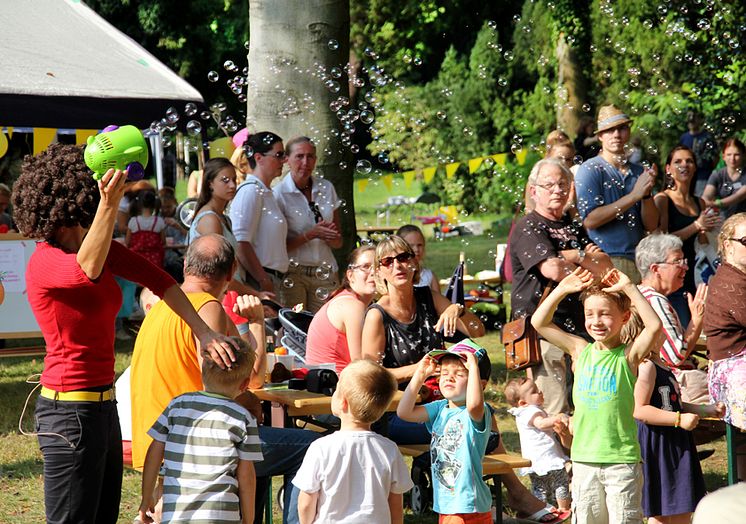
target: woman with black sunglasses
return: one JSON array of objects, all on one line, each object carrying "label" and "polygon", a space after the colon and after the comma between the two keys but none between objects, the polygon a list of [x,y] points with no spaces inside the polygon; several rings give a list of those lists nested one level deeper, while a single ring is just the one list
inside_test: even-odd
[{"label": "woman with black sunglasses", "polygon": [[275,293],[279,301],[284,303],[283,284],[289,263],[285,242],[277,242],[287,237],[287,221],[270,187],[274,179],[281,175],[286,156],[281,137],[271,132],[265,131],[248,136],[243,146],[250,166],[253,171],[237,189],[229,213],[238,247],[236,254],[242,268],[246,271],[245,282],[258,290]]},{"label": "woman with black sunglasses", "polygon": [[[722,262],[715,274],[708,282],[708,293],[704,316],[704,333],[707,337],[707,345],[708,355],[711,361],[708,376],[710,394],[713,403],[722,402],[726,405],[725,422],[746,431],[746,302],[743,298],[746,291],[746,213],[737,213],[728,218],[724,223],[718,237],[718,249]],[[746,480],[746,454],[741,454],[738,458],[738,480]]]},{"label": "woman with black sunglasses", "polygon": [[287,248],[290,261],[284,292],[285,304],[291,306],[300,303],[304,304],[305,309],[314,313],[320,309],[327,299],[331,291],[338,287],[338,266],[331,250],[342,246],[338,209],[340,202],[333,185],[327,180],[313,177],[316,161],[316,147],[309,137],[296,137],[287,142],[285,150],[288,159],[289,173],[274,189],[275,196],[288,222]]}]

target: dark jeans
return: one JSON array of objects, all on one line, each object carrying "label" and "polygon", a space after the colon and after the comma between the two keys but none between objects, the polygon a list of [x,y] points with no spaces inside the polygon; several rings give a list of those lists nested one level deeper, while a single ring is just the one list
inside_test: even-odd
[{"label": "dark jeans", "polygon": [[38,439],[44,462],[44,493],[47,523],[79,523],[104,524],[117,522],[121,495],[123,467],[121,434],[115,401],[99,402],[61,402],[39,397],[36,404],[36,432],[41,433],[57,433],[40,435]]},{"label": "dark jeans", "polygon": [[299,490],[291,483],[302,463],[309,445],[323,435],[307,430],[288,428],[276,428],[265,426],[259,426],[259,434],[264,460],[254,463],[256,475],[255,524],[261,524],[272,476],[284,475],[284,501],[283,524],[297,524],[299,520],[297,507]]}]

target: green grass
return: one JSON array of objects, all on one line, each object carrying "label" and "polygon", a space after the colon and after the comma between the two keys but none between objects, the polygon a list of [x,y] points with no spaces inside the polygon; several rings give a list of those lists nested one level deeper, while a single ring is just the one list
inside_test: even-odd
[{"label": "green grass", "polygon": [[[27,377],[42,372],[43,360],[39,357],[0,358],[0,516],[0,521],[21,524],[42,522],[44,518],[43,503],[42,462],[35,437],[21,435],[18,431],[18,420],[25,401],[34,386],[26,383]],[[441,278],[449,277],[459,258],[459,252],[465,252],[468,272],[472,274],[483,269],[494,269],[495,244],[504,241],[507,235],[507,224],[503,223],[498,229],[481,236],[456,237],[438,241],[428,238],[426,265]],[[490,332],[479,341],[487,348],[493,364],[493,375],[484,395],[497,409],[499,425],[507,449],[515,453],[520,449],[514,418],[507,413],[507,406],[502,392],[508,377],[504,362],[503,350],[497,332]],[[421,193],[419,183],[415,182],[411,188],[405,188],[402,179],[394,179],[394,190],[390,194],[381,182],[371,182],[364,193],[355,195],[358,225],[375,225],[386,217],[376,217],[375,206],[386,201],[389,195],[417,196]],[[119,523],[131,524],[139,505],[140,473],[125,469]],[[711,445],[717,452],[702,464],[708,489],[713,490],[726,484],[727,465],[724,438]],[[117,342],[115,371],[119,374],[129,365],[131,358],[132,342]],[[399,225],[410,222],[411,208],[402,206],[390,214],[391,225]],[[404,521],[408,524],[428,524],[438,521],[434,515],[416,516],[407,513]],[[32,395],[23,423],[23,427],[27,432],[33,430],[33,412],[36,395]],[[414,214],[431,215],[434,210],[418,206]],[[488,226],[495,220],[494,216],[476,217]],[[275,504],[274,522],[282,522],[279,510]],[[281,481],[278,477],[274,486],[276,493]],[[19,341],[8,341],[8,345],[17,345]],[[430,238],[430,227],[424,230]]]}]

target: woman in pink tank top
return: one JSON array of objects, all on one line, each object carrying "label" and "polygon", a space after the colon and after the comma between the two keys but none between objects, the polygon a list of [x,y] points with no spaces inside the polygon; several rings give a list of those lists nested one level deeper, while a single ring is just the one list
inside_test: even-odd
[{"label": "woman in pink tank top", "polygon": [[373,265],[375,249],[373,246],[362,246],[351,253],[348,266],[341,287],[333,293],[332,297],[315,315],[310,325],[306,345],[306,363],[310,365],[329,363],[334,363],[338,374],[348,363],[362,357],[362,333],[365,311],[372,301],[376,292]]}]

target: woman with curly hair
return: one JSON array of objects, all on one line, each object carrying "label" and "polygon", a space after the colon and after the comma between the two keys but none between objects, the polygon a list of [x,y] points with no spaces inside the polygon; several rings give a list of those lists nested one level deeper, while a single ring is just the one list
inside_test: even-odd
[{"label": "woman with curly hair", "polygon": [[26,158],[13,192],[14,216],[22,235],[40,240],[25,270],[28,300],[45,339],[47,350],[41,381],[41,394],[36,403],[37,434],[44,461],[44,480],[46,515],[48,522],[112,523],[117,522],[122,482],[122,444],[114,391],[114,321],[122,300],[114,275],[140,283],[161,296],[192,328],[204,352],[222,366],[229,366],[233,358],[231,343],[225,337],[214,332],[202,321],[174,280],[166,273],[112,239],[118,206],[124,192],[126,172],[109,170],[97,184],[84,162],[82,147],[54,144],[41,154]]}]

